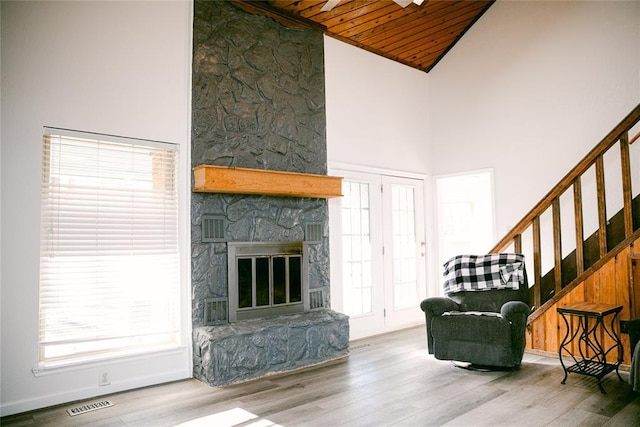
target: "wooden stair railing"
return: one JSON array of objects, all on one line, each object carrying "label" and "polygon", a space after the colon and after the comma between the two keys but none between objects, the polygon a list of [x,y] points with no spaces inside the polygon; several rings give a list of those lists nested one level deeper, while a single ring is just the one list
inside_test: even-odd
[{"label": "wooden stair railing", "polygon": [[[640,236],[640,219],[634,224],[634,204],[632,188],[630,151],[628,146],[640,138],[640,132],[630,138],[629,134],[638,130],[633,128],[640,123],[640,103],[593,149],[528,213],[494,247],[490,252],[495,253],[507,251],[524,252],[523,243],[523,234],[530,233],[531,251],[533,258],[533,285],[530,284],[535,311],[529,316],[529,324],[581,282],[592,271]],[[615,145],[619,145],[620,169],[619,179],[606,184],[620,186],[616,189],[622,193],[622,231],[616,240],[611,239],[613,232],[611,225],[612,217],[607,216],[605,181],[605,156]],[[586,173],[595,169],[595,182],[598,217],[597,228],[593,234],[585,239],[583,202],[584,198],[582,182]],[[567,277],[567,256],[563,257],[562,244],[563,231],[575,233],[575,250],[571,253],[572,277]],[[569,231],[561,219],[561,197],[566,194],[573,197],[573,230]],[[543,248],[551,248],[553,264],[548,276],[553,282],[550,289],[543,292],[543,283],[542,262]],[[541,233],[541,218],[551,208],[552,244],[543,240]],[[640,212],[636,212],[636,216],[640,216]]]}]

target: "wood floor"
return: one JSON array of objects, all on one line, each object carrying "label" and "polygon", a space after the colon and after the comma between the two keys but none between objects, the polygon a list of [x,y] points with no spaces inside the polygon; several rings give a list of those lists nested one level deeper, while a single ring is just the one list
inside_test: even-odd
[{"label": "wood floor", "polygon": [[[556,359],[527,354],[520,369],[500,372],[477,372],[454,367],[450,362],[439,361],[427,354],[424,329],[420,327],[353,342],[349,357],[330,365],[214,389],[193,379],[121,393],[82,402],[87,403],[109,399],[115,406],[71,417],[65,411],[79,402],[3,418],[0,423],[4,426],[216,426],[248,426],[257,427],[280,426],[603,426],[640,426],[640,394],[632,392],[628,383],[619,381],[613,372],[602,380],[608,394],[601,394],[594,379],[570,374],[566,384],[559,384],[564,374]],[[627,380],[628,373],[622,372],[623,379]]]}]

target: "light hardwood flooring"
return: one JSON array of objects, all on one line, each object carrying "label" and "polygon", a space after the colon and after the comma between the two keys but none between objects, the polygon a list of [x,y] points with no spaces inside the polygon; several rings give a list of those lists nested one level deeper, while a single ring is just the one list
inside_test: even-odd
[{"label": "light hardwood flooring", "polygon": [[[557,359],[527,354],[519,370],[480,372],[458,368],[449,362],[436,360],[427,354],[424,327],[419,327],[353,342],[349,358],[327,365],[224,387],[212,388],[195,380],[188,380],[115,394],[82,402],[87,403],[108,399],[114,406],[72,417],[65,410],[80,403],[64,405],[3,418],[0,422],[3,426],[215,426],[248,426],[257,427],[280,426],[612,426],[640,426],[640,394],[634,393],[626,382],[620,382],[613,372],[602,380],[608,394],[601,394],[594,379],[570,373],[566,385],[561,385],[563,371]],[[621,371],[624,381],[629,374]]]}]

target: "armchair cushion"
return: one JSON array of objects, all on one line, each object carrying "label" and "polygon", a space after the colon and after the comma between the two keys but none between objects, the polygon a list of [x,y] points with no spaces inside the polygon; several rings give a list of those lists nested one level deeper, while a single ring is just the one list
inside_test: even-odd
[{"label": "armchair cushion", "polygon": [[519,301],[528,302],[529,298],[528,296],[529,292],[527,286],[521,286],[520,290],[498,290],[476,291],[463,291],[448,294],[448,298],[457,303],[462,311],[471,311],[500,312],[503,306],[510,301]]},{"label": "armchair cushion", "polygon": [[456,341],[461,341],[470,342],[479,341],[479,336],[484,341],[500,344],[508,345],[511,341],[511,324],[496,312],[494,316],[484,315],[465,314],[459,311],[460,315],[440,316],[433,319],[432,324],[432,332],[437,348],[439,339],[446,340],[450,339],[454,337]]}]

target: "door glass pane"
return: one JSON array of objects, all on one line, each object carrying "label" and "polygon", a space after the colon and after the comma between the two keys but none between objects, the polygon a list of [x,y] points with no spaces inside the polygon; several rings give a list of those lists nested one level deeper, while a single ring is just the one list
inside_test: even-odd
[{"label": "door glass pane", "polygon": [[449,258],[456,255],[466,253],[478,253],[483,254],[490,249],[494,241],[492,176],[490,171],[476,171],[458,175],[438,177],[436,181],[438,210],[439,250],[439,258],[438,262],[440,266]]},{"label": "door glass pane", "polygon": [[417,274],[418,250],[415,226],[415,191],[413,187],[392,185],[392,204],[393,262],[393,274],[394,308],[403,308],[415,306],[417,298]]},{"label": "door glass pane", "polygon": [[342,224],[343,272],[343,281],[345,293],[345,314],[353,316],[372,312],[372,290],[370,224],[369,185],[365,183],[351,182],[344,180],[343,185]]}]

